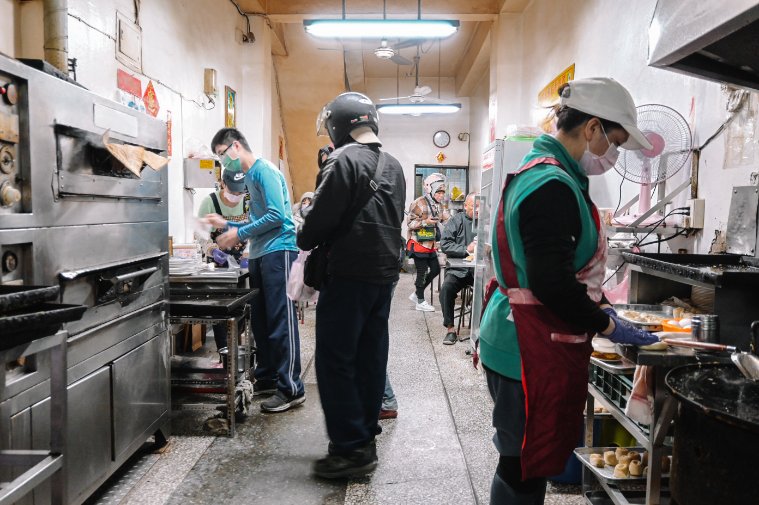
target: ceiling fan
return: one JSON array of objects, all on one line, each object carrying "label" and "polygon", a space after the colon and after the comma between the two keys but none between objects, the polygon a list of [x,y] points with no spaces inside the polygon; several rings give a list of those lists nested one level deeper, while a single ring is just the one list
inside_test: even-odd
[{"label": "ceiling fan", "polygon": [[385,60],[390,60],[399,65],[412,65],[413,62],[399,53],[399,50],[406,47],[410,47],[417,44],[418,41],[414,40],[406,40],[393,45],[389,45],[387,39],[382,39],[380,46],[374,49],[373,53],[377,58]]},{"label": "ceiling fan", "polygon": [[413,59],[415,82],[415,86],[411,95],[405,96],[400,96],[389,98],[380,98],[380,101],[394,101],[407,100],[412,103],[432,102],[433,103],[444,103],[440,99],[427,96],[432,92],[432,88],[429,86],[419,86],[419,63],[420,59],[419,50],[419,46],[417,46],[417,54]]}]

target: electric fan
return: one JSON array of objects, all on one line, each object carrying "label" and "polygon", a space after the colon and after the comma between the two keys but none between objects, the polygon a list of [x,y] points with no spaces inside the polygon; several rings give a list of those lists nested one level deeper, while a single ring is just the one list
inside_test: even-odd
[{"label": "electric fan", "polygon": [[684,166],[691,152],[692,138],[689,126],[683,116],[670,107],[658,104],[646,104],[637,107],[638,127],[652,145],[652,149],[632,150],[621,149],[615,169],[624,179],[641,185],[637,213],[633,215],[615,217],[614,222],[621,224],[649,225],[662,221],[659,215],[645,216],[650,210],[651,205],[652,187],[673,176]]}]

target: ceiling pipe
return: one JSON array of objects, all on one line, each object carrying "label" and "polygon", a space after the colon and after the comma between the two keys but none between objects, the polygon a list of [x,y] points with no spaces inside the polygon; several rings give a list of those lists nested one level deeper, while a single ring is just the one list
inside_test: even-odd
[{"label": "ceiling pipe", "polygon": [[44,47],[44,59],[68,76],[68,0],[43,0]]}]

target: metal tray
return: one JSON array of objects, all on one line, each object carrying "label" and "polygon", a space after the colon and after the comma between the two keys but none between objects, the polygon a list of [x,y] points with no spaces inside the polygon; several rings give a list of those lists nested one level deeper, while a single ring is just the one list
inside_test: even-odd
[{"label": "metal tray", "polygon": [[[644,312],[667,319],[672,319],[673,315],[673,307],[661,305],[637,304],[617,304],[613,306],[616,311],[625,310],[631,310],[640,312]],[[651,332],[656,331],[661,331],[663,328],[661,324],[653,323],[646,323],[631,319],[619,314],[620,319],[633,325]]]},{"label": "metal tray", "polygon": [[54,300],[59,296],[60,287],[56,285],[52,286],[30,286],[0,285],[0,313],[4,313],[37,304]]},{"label": "metal tray", "polygon": [[58,331],[66,322],[79,320],[87,309],[87,306],[79,305],[57,304],[43,303],[32,306],[22,311],[16,311],[0,317],[0,349],[5,349],[50,335]]},{"label": "metal tray", "polygon": [[169,307],[170,317],[226,318],[239,312],[243,307],[256,293],[257,289],[179,289],[171,288],[169,298]]},{"label": "metal tray", "polygon": [[[613,476],[614,467],[606,465],[602,468],[598,468],[591,464],[589,458],[591,453],[598,453],[602,454],[606,451],[614,451],[619,447],[579,447],[574,450],[575,454],[584,466],[585,465],[598,478],[610,483],[637,483],[644,482],[648,479],[645,474],[639,477],[635,477],[617,478]],[[647,450],[642,447],[626,447],[630,450],[642,453]],[[662,473],[662,479],[669,478],[670,473]]]},{"label": "metal tray", "polygon": [[[597,490],[595,491],[588,491],[584,493],[585,499],[585,503],[591,505],[615,505],[615,503],[604,490]],[[646,505],[646,491],[624,491],[624,497],[626,498],[629,505]],[[668,492],[664,491],[660,495],[661,500],[660,505],[670,505],[670,498]]]},{"label": "metal tray", "polygon": [[634,373],[636,364],[622,356],[621,355],[619,360],[605,360],[591,356],[591,363],[592,363],[613,373],[623,374],[628,375]]}]

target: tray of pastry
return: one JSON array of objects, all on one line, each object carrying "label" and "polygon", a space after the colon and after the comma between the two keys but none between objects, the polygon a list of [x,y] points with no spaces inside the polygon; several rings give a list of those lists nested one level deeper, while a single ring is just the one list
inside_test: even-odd
[{"label": "tray of pastry", "polygon": [[[630,482],[645,482],[648,469],[648,452],[642,447],[631,447],[627,448],[613,447],[579,447],[573,451],[581,462],[593,472],[598,478],[610,483]],[[671,455],[665,455],[662,459],[662,478],[668,478],[671,465]]]},{"label": "tray of pastry", "polygon": [[633,304],[615,304],[614,308],[617,314],[620,319],[648,331],[661,331],[663,327],[662,325],[665,321],[673,319],[673,307],[661,305]]}]

